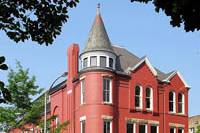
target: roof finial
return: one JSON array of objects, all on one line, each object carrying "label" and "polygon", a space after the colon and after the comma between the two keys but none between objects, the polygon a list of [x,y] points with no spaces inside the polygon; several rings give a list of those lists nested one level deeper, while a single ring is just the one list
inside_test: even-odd
[{"label": "roof finial", "polygon": [[98,3],[97,6],[97,14],[100,14],[100,3]]}]

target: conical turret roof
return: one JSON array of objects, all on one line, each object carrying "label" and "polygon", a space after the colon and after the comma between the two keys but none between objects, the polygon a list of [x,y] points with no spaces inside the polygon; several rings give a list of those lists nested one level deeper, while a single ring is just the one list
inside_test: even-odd
[{"label": "conical turret roof", "polygon": [[102,19],[99,9],[100,8],[98,4],[97,13],[97,15],[96,16],[92,27],[90,31],[89,35],[84,52],[86,52],[96,50],[103,50],[113,52],[113,50],[108,36]]}]

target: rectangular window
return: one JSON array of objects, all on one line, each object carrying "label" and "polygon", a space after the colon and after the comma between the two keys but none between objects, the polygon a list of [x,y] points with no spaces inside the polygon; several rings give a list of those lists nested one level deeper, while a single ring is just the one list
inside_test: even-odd
[{"label": "rectangular window", "polygon": [[88,65],[88,58],[84,58],[83,61],[83,68],[86,68]]},{"label": "rectangular window", "polygon": [[105,131],[102,133],[111,133],[111,121],[107,120],[104,120],[104,127],[103,131]]},{"label": "rectangular window", "polygon": [[142,108],[142,88],[140,86],[136,86],[135,89],[135,107],[138,108]]},{"label": "rectangular window", "polygon": [[81,104],[84,104],[85,102],[85,79],[81,80]]},{"label": "rectangular window", "polygon": [[100,67],[106,67],[106,57],[104,56],[100,56]]},{"label": "rectangular window", "polygon": [[111,83],[111,79],[109,78],[103,78],[103,101],[107,103],[111,103],[112,101],[112,90],[111,85],[112,87]]},{"label": "rectangular window", "polygon": [[81,123],[81,133],[85,133],[85,129],[86,123],[85,125],[85,120],[82,120]]},{"label": "rectangular window", "polygon": [[109,58],[109,67],[112,68],[113,68],[113,59],[111,58]]},{"label": "rectangular window", "polygon": [[90,59],[90,66],[97,66],[97,57],[95,56],[91,56]]},{"label": "rectangular window", "polygon": [[183,129],[181,128],[179,128],[178,131],[178,133],[183,133]]},{"label": "rectangular window", "polygon": [[146,125],[139,125],[139,133],[146,133]]},{"label": "rectangular window", "polygon": [[151,132],[149,133],[158,133],[158,131],[157,126],[153,125],[150,127],[151,129],[150,128]]},{"label": "rectangular window", "polygon": [[125,133],[133,133],[134,127],[132,123],[127,123],[126,128],[127,132]]},{"label": "rectangular window", "polygon": [[175,128],[173,127],[170,128],[170,133],[175,133]]}]

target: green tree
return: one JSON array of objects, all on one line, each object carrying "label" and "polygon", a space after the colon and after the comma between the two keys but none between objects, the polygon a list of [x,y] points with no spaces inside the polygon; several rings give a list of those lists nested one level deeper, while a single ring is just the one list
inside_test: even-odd
[{"label": "green tree", "polygon": [[[51,116],[51,117],[47,119],[47,128],[48,132],[53,133],[59,133],[63,130],[68,130],[65,128],[69,125],[69,121],[65,121],[62,123],[58,123],[57,125],[53,125],[52,127],[51,123],[52,125],[52,121],[53,123],[57,117],[58,116],[55,115]],[[44,121],[40,121],[40,123],[38,125],[40,128],[41,129],[43,130],[44,126]]]},{"label": "green tree", "polygon": [[198,124],[196,133],[200,133],[200,124],[199,126]]},{"label": "green tree", "polygon": [[[5,86],[4,82],[2,81],[0,81],[0,103],[5,103],[9,101],[11,102],[11,96],[8,90]],[[0,56],[0,70],[7,70],[8,68],[8,67],[5,63],[5,57],[4,56]]]},{"label": "green tree", "polygon": [[12,97],[12,101],[8,102],[6,106],[4,106],[0,107],[0,129],[4,131],[6,131],[12,127],[20,127],[24,122],[23,123],[25,117],[28,121],[29,116],[26,115],[33,111],[35,107],[36,106],[32,104],[32,98],[37,95],[41,93],[42,89],[38,87],[40,86],[35,85],[36,78],[33,76],[29,76],[29,71],[28,69],[24,69],[18,61],[16,64],[16,70],[10,69],[8,76],[8,84],[6,87],[10,93],[11,97]]},{"label": "green tree", "polygon": [[199,30],[200,28],[200,4],[198,0],[131,0],[131,2],[139,2],[146,3],[153,2],[155,9],[156,12],[163,11],[166,15],[171,17],[171,19],[170,24],[174,27],[180,27],[182,23],[186,32],[190,31]]},{"label": "green tree", "polygon": [[76,6],[79,1],[77,0],[1,0],[0,3],[0,30],[4,31],[10,39],[14,40],[15,42],[24,41],[28,39],[30,39],[37,42],[41,44],[45,43],[46,45],[51,44],[56,37],[58,35],[61,33],[61,29],[64,23],[66,23],[68,18],[69,18],[68,13],[69,8],[72,8]]}]

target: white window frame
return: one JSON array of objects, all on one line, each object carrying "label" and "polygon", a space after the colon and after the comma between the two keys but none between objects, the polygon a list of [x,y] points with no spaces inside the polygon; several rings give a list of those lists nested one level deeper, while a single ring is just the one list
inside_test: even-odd
[{"label": "white window frame", "polygon": [[[88,67],[89,65],[89,60],[91,60],[87,57],[85,57],[82,61],[82,69],[84,69]],[[85,67],[84,66],[84,60],[87,59],[87,63]]]},{"label": "white window frame", "polygon": [[[137,126],[144,125],[145,127],[145,133],[148,133],[148,125],[146,124],[140,124]],[[138,130],[139,132],[139,128],[138,126]]]},{"label": "white window frame", "polygon": [[[151,87],[148,87],[146,89],[145,92],[147,89],[150,89],[150,97],[148,97],[150,99],[150,108],[145,107],[146,108],[146,110],[150,110],[150,111],[153,111],[153,89]],[[146,99],[147,97],[145,96],[145,102],[146,102]],[[147,106],[145,105],[145,106]],[[146,93],[146,92],[145,93]],[[146,94],[147,95],[147,94]],[[146,104],[146,103],[145,104]]]},{"label": "white window frame", "polygon": [[180,133],[184,133],[184,129],[183,128],[179,128],[177,129],[183,131]]},{"label": "white window frame", "polygon": [[[156,126],[157,130],[157,133],[159,133],[159,125],[153,124],[151,124],[150,127],[151,128],[151,126]],[[149,130],[151,131],[151,129]]]},{"label": "white window frame", "polygon": [[58,125],[59,123],[59,119],[57,115],[55,119],[56,129]]},{"label": "white window frame", "polygon": [[182,96],[182,102],[179,102],[178,100],[178,109],[179,109],[179,104],[182,104],[182,112],[179,112],[179,110],[178,111],[178,113],[183,114],[185,114],[185,97],[184,93],[178,93],[178,95],[181,94]]},{"label": "white window frame", "polygon": [[[169,108],[169,112],[172,113],[176,113],[176,93],[174,91],[170,91],[169,94],[172,92],[173,94],[173,101],[168,101],[171,102],[173,102],[173,111],[170,111],[170,105]],[[169,100],[169,98],[167,99]]]},{"label": "white window frame", "polygon": [[[138,85],[135,86],[135,89],[136,89],[137,86],[140,88],[140,95],[139,95],[139,107],[136,107],[136,109],[142,109],[143,108],[143,89],[142,86]],[[135,97],[136,97],[136,94],[135,94]],[[134,91],[136,92],[135,90]],[[134,99],[135,100],[135,99]],[[136,102],[136,101],[135,101]]]},{"label": "white window frame", "polygon": [[[112,78],[108,77],[103,77],[103,85],[102,83],[103,89],[103,103],[107,103],[110,104],[112,103]],[[104,101],[104,90],[105,92],[104,87],[104,80],[108,80],[109,82],[109,101]],[[107,82],[106,81],[106,83],[107,83]]]},{"label": "white window frame", "polygon": [[109,127],[110,125],[110,133],[112,133],[112,119],[103,119],[103,133],[104,133],[104,122],[109,122],[110,123]]},{"label": "white window frame", "polygon": [[174,133],[176,133],[176,127],[170,127],[170,131],[172,129],[174,129]]},{"label": "white window frame", "polygon": [[[85,94],[86,90],[85,85],[85,78],[81,80],[81,92],[80,103],[81,105],[85,103]],[[84,89],[84,96],[83,93],[83,87]],[[84,88],[83,85],[83,81],[84,83]]]},{"label": "white window frame", "polygon": [[86,128],[86,116],[82,116],[81,118],[80,116],[80,128],[81,132],[79,133],[83,133],[83,122],[85,122],[85,130]]},{"label": "white window frame", "polygon": [[133,133],[136,133],[136,123],[134,122],[127,122],[126,125],[126,133],[127,133],[127,124],[132,124],[133,126]]}]

